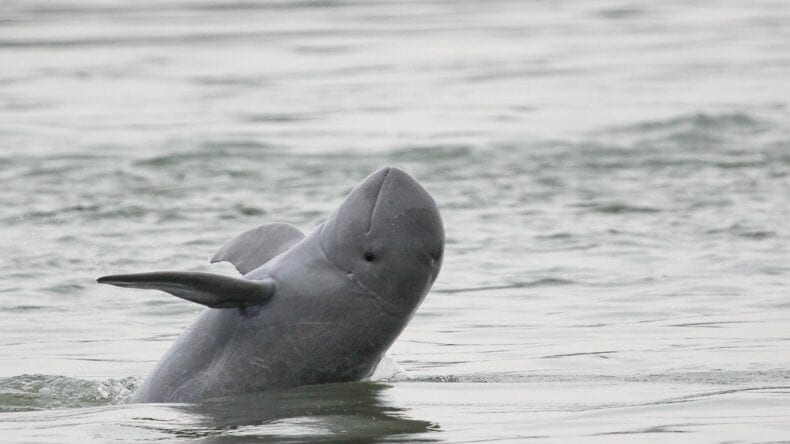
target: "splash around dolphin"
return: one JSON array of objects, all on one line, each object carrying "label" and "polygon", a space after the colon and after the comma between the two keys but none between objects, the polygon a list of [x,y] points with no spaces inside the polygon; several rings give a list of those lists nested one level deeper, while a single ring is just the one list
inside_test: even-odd
[{"label": "splash around dolphin", "polygon": [[207,306],[172,346],[133,395],[130,402],[184,402],[278,388],[360,380],[370,375],[385,353],[406,326],[434,282],[441,267],[444,248],[444,231],[438,208],[429,193],[407,173],[395,168],[382,168],[358,184],[327,220],[306,235],[290,225],[279,223],[266,224],[236,236],[218,251],[210,262],[229,261],[244,276],[237,278],[198,272],[159,272],[104,276],[96,281],[122,287],[156,289]]}]

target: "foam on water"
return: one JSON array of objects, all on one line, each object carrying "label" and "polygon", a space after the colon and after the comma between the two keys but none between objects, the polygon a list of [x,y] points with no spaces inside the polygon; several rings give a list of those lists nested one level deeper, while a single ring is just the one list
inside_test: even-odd
[{"label": "foam on water", "polygon": [[135,389],[139,384],[138,378],[130,377],[118,380],[110,379],[99,381],[86,380],[62,376],[34,374],[36,375],[23,375],[5,378],[0,378],[0,412],[9,412],[61,408],[67,408],[97,406],[114,404],[125,400]]}]

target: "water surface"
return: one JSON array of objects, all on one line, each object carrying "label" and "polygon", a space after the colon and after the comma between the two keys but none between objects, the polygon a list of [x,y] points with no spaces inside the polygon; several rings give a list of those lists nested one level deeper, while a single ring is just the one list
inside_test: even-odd
[{"label": "water surface", "polygon": [[[787,440],[790,435],[790,126],[790,7],[786,2],[486,1],[379,2],[59,1],[6,1],[0,13],[0,322],[0,436],[3,442],[198,440],[208,442],[351,440],[474,442],[488,440],[584,441],[763,442]],[[99,286],[92,280],[102,274],[167,269],[234,273],[228,264],[210,266],[206,260],[233,235],[267,221],[285,221],[307,231],[322,221],[356,182],[385,164],[397,166],[417,177],[436,197],[447,228],[446,260],[434,289],[390,353],[412,379],[309,387],[194,404],[128,405],[122,403],[200,308],[164,294]]]}]

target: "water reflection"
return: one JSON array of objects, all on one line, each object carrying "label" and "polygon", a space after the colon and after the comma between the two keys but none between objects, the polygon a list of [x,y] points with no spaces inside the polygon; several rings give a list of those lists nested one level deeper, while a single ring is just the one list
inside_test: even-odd
[{"label": "water reflection", "polygon": [[391,386],[374,383],[346,383],[312,386],[227,397],[194,404],[179,404],[170,406],[193,419],[191,424],[173,428],[169,425],[159,426],[154,418],[146,418],[143,427],[147,429],[155,428],[179,438],[202,438],[203,442],[217,443],[258,441],[273,442],[293,442],[338,440],[346,442],[359,440],[367,442],[382,440],[395,435],[410,434],[419,434],[440,429],[437,423],[410,418],[404,408],[394,405],[386,399],[385,393]]}]

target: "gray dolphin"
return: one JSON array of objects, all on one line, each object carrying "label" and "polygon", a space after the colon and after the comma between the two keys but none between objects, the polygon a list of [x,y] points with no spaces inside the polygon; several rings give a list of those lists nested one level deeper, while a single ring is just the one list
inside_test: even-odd
[{"label": "gray dolphin", "polygon": [[217,252],[210,262],[230,261],[244,277],[236,278],[197,272],[159,272],[98,277],[97,282],[124,287],[156,289],[208,306],[180,336],[131,398],[131,402],[184,402],[284,387],[359,380],[369,375],[415,313],[440,271],[444,247],[444,232],[440,214],[432,197],[416,180],[397,168],[382,168],[357,185],[329,218],[306,236],[288,224],[266,224],[237,236]]}]

